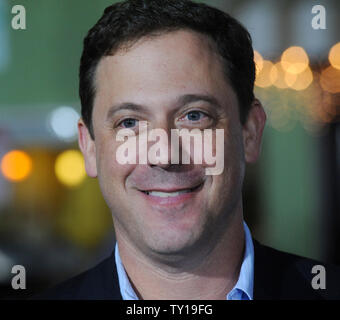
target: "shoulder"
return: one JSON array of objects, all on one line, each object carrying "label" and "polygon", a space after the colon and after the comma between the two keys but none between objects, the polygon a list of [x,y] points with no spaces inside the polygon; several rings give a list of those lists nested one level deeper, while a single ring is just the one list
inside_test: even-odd
[{"label": "shoulder", "polygon": [[118,300],[122,299],[120,293],[118,278],[115,265],[114,254],[112,255],[94,267],[60,284],[33,298],[35,300]]},{"label": "shoulder", "polygon": [[[326,264],[316,260],[307,258],[281,251],[275,249],[261,244],[254,239],[254,252],[255,256],[254,275],[254,299],[340,299],[340,267],[330,264]],[[315,283],[322,286],[315,288]],[[325,288],[321,285],[324,281]]]}]

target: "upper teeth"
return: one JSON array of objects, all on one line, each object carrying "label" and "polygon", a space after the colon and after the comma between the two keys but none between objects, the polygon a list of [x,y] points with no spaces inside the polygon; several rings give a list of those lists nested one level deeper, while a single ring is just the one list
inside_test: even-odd
[{"label": "upper teeth", "polygon": [[187,193],[191,191],[191,189],[185,189],[187,190],[183,190],[175,192],[166,192],[150,191],[146,191],[147,194],[150,195],[158,197],[174,197],[179,195],[180,194]]}]

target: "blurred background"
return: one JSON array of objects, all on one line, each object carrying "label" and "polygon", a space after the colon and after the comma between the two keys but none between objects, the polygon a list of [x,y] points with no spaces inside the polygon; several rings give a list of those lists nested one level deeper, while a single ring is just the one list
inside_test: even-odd
[{"label": "blurred background", "polygon": [[[25,298],[91,267],[110,254],[115,242],[111,215],[101,195],[97,181],[86,177],[83,161],[78,149],[76,124],[80,113],[78,94],[78,70],[83,38],[112,0],[85,1],[81,0],[28,0],[18,3],[14,0],[0,0],[0,299]],[[252,35],[257,68],[256,95],[263,103],[268,117],[261,158],[257,164],[248,167],[244,189],[245,217],[254,237],[263,243],[279,249],[340,265],[339,169],[340,163],[340,2],[336,1],[212,0],[203,1],[226,11],[240,20]],[[19,264],[26,268],[26,290],[15,290],[11,288],[12,267]],[[14,16],[12,9],[15,4],[23,4],[26,10],[26,30],[13,29],[11,23]]]}]

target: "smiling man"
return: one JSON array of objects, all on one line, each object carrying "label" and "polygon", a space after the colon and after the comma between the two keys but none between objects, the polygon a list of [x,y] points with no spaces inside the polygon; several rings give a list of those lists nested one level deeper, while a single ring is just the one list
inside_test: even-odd
[{"label": "smiling man", "polygon": [[[320,298],[328,295],[313,289],[311,270],[315,262],[262,246],[254,240],[243,218],[242,201],[242,187],[246,164],[256,161],[260,152],[262,134],[266,117],[260,102],[253,95],[255,73],[253,50],[249,34],[234,18],[212,7],[184,0],[131,0],[109,6],[85,39],[80,68],[80,95],[82,106],[82,118],[79,122],[79,145],[84,156],[88,175],[98,179],[105,200],[112,212],[117,241],[113,255],[94,268],[52,290],[47,297],[53,299],[183,299],[238,300],[288,298]],[[206,170],[211,164],[205,163],[170,163],[172,148],[167,152],[170,161],[121,164],[116,154],[124,139],[116,139],[121,131],[127,129],[137,138],[141,136],[140,123],[148,124],[148,130],[161,129],[169,135],[172,129],[204,130],[211,129],[215,143],[217,130],[223,131],[223,171],[215,175],[207,175]],[[338,292],[329,282],[329,293]],[[148,143],[147,148],[152,148],[153,143]],[[143,152],[137,148],[136,153]]]},{"label": "smiling man", "polygon": [[[222,65],[213,44],[207,36],[188,30],[178,30],[153,37],[147,36],[134,43],[128,49],[120,48],[115,54],[102,58],[97,68],[95,81],[96,93],[93,105],[93,140],[82,120],[79,124],[80,132],[80,147],[84,154],[88,174],[93,177],[98,176],[103,195],[113,214],[120,257],[139,295],[144,298],[175,298],[183,294],[183,298],[223,298],[236,283],[243,252],[244,237],[242,219],[241,189],[244,172],[244,158],[255,159],[260,145],[260,138],[265,116],[259,104],[254,104],[248,124],[243,129],[239,119],[237,95],[225,79]],[[140,120],[146,121],[151,128],[161,128],[168,132],[173,128],[224,129],[225,170],[219,175],[205,176],[205,165],[171,165],[120,165],[116,159],[116,150],[121,143],[116,141],[117,132],[121,127],[136,129]],[[111,113],[111,106],[128,102],[137,108],[123,108]],[[218,265],[222,274],[211,277]],[[197,98],[188,100],[182,98],[189,95]],[[209,97],[217,103],[213,104],[208,99],[202,97]],[[151,285],[144,286],[145,281]]]}]

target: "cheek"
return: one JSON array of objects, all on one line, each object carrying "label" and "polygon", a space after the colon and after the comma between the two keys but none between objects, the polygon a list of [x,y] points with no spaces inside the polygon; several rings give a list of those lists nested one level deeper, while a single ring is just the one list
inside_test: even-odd
[{"label": "cheek", "polygon": [[[125,187],[125,183],[126,179],[129,175],[134,169],[136,165],[126,164],[120,164],[117,160],[116,153],[119,145],[111,141],[102,141],[97,148],[97,157],[98,177],[100,185],[104,194],[110,198],[116,197],[117,192],[120,196],[122,191]],[[111,200],[107,199],[109,201]]]},{"label": "cheek", "polygon": [[[212,176],[211,188],[210,193],[211,197],[210,197],[212,201],[216,201],[218,203],[231,200],[231,198],[238,197],[238,195],[241,191],[244,174],[245,166],[244,158],[242,141],[242,137],[235,129],[233,134],[229,131],[225,130],[224,139],[224,150],[223,154],[224,168],[223,172],[219,175]],[[212,200],[213,198],[216,200]]]},{"label": "cheek", "polygon": [[236,120],[232,123],[230,123],[230,128],[226,131],[225,136],[225,160],[228,162],[235,162],[234,165],[238,164],[237,163],[241,164],[244,160],[243,139],[243,134],[241,125],[238,125],[238,120]]}]

